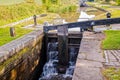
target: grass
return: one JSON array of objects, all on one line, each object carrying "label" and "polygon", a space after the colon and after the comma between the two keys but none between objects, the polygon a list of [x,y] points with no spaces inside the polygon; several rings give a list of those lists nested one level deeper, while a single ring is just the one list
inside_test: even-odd
[{"label": "grass", "polygon": [[[88,2],[88,4],[94,6],[102,8],[110,12],[111,14],[111,18],[113,18],[120,17],[119,13],[120,15],[120,8],[114,8],[110,7],[113,6],[109,4],[103,5],[105,4],[96,3]],[[106,14],[103,14],[96,16],[95,19],[102,19],[106,18]]]},{"label": "grass", "polygon": [[[114,50],[119,49],[120,49],[120,31],[118,30],[119,31],[109,30],[111,31],[106,31],[104,32],[106,36],[105,40],[102,41],[102,49],[109,49],[107,50],[114,49],[112,50],[116,49]],[[120,15],[120,9],[116,8],[112,8],[110,7],[111,5],[110,4],[106,5],[103,5],[99,3],[93,3],[89,2],[88,4],[102,8],[110,12],[112,16],[110,17],[113,18],[120,17],[119,13]],[[95,19],[102,19],[106,18],[106,14],[103,14],[96,16]]]},{"label": "grass", "polygon": [[15,31],[16,35],[17,36],[13,37],[10,36],[9,27],[5,28],[0,28],[0,46],[2,46],[2,45],[7,43],[17,38],[26,34],[32,30],[25,29],[18,27],[15,28]]},{"label": "grass", "polygon": [[120,69],[112,68],[107,68],[109,69],[105,69],[103,72],[104,76],[108,79],[106,80],[120,80]]},{"label": "grass", "polygon": [[60,16],[66,20],[66,22],[73,22],[77,21],[80,14],[80,13],[75,12],[71,12],[71,13],[60,14]]},{"label": "grass", "polygon": [[0,0],[0,5],[8,5],[17,4],[25,1],[23,0]]},{"label": "grass", "polygon": [[14,22],[18,21],[25,18],[32,16],[35,14],[42,14],[40,13],[44,12],[44,7],[39,5],[40,4],[32,3],[20,3],[22,4],[15,5],[1,6],[0,7],[0,14],[1,12],[0,17],[0,26]]},{"label": "grass", "polygon": [[0,26],[4,26],[3,25],[18,21],[25,18],[32,16],[36,14],[36,15],[39,14],[46,12],[59,13],[65,13],[69,11],[70,12],[74,12],[77,8],[74,3],[74,6],[72,3],[71,5],[69,4],[55,5],[51,5],[47,6],[38,4],[35,4],[40,2],[41,4],[41,1],[39,0],[34,0],[37,2],[35,3],[28,3],[24,2],[20,3],[17,5],[16,4],[12,5],[0,5],[0,14],[1,12],[0,17]]},{"label": "grass", "polygon": [[[18,4],[26,1],[24,0],[0,0],[0,5],[9,5]],[[41,0],[35,0],[36,3],[41,4],[42,3]]]},{"label": "grass", "polygon": [[[120,9],[110,8],[106,8],[106,10],[108,10],[111,14],[111,18],[113,18],[120,17],[119,13],[120,15]],[[106,14],[103,14],[96,16],[95,19],[102,19],[106,18]]]},{"label": "grass", "polygon": [[112,50],[115,49],[113,50],[120,49],[120,31],[118,30],[119,31],[109,30],[104,32],[106,36],[105,40],[102,41],[102,48],[105,49],[111,50],[112,48]]},{"label": "grass", "polygon": [[[18,21],[25,18],[29,17],[35,14],[39,14],[43,12],[42,9],[42,8],[39,4],[33,3],[20,3],[17,5],[0,5],[0,14],[1,12],[0,17],[0,26],[11,23],[17,21]],[[0,46],[1,46],[7,43],[20,37],[30,32],[31,31],[33,30],[23,29],[22,27],[30,24],[33,23],[33,19],[32,21],[27,22],[20,24],[19,24],[15,26],[14,25],[16,32],[16,36],[14,37],[10,37],[9,28],[9,26],[5,28],[0,27]]]},{"label": "grass", "polygon": [[[0,17],[0,46],[5,44],[25,34],[26,34],[32,30],[26,30],[20,27],[23,27],[30,24],[33,24],[33,20],[27,21],[29,22],[24,22],[24,23],[13,26],[16,28],[16,37],[10,37],[9,32],[9,27],[11,26],[9,26],[6,28],[1,27],[6,24],[7,24],[18,21],[25,18],[35,15],[43,13],[48,13],[53,12],[54,14],[47,14],[50,15],[44,18],[41,18],[37,19],[38,24],[45,23],[43,22],[48,21],[52,23],[53,18],[59,18],[61,17],[55,14],[59,14],[57,12],[57,11],[61,13],[61,14],[64,13],[68,12],[67,10],[71,11],[69,12],[73,12],[75,11],[77,7],[76,8],[75,4],[73,5],[72,3],[71,5],[66,3],[67,2],[65,1],[62,3],[62,8],[61,6],[60,11],[58,11],[59,9],[58,10],[59,5],[50,5],[51,7],[47,9],[48,8],[44,5],[37,4],[37,3],[41,3],[41,0],[35,0],[35,4],[34,2],[32,3],[27,3],[23,1],[25,0],[18,0],[20,1],[14,0],[9,1],[7,0],[1,0],[0,4],[2,4],[4,5],[0,5],[0,14],[1,12]],[[63,4],[64,2],[65,2],[65,4]],[[68,1],[70,1],[68,0],[66,0]],[[3,3],[7,3],[5,4]],[[56,8],[56,12],[55,10]],[[71,1],[73,0],[70,0]],[[55,7],[56,6],[58,7]]]}]

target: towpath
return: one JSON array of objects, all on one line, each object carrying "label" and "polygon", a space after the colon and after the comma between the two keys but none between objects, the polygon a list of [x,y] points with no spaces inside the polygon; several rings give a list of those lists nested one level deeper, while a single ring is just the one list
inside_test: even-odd
[{"label": "towpath", "polygon": [[100,50],[101,41],[104,37],[104,34],[101,33],[95,34],[92,32],[84,32],[83,34],[83,38],[81,42],[81,46],[79,52],[76,64],[76,66],[73,77],[73,80],[104,80],[104,78],[101,71],[104,67],[103,66],[103,62],[104,64],[105,60],[103,57],[103,53],[101,49]]}]

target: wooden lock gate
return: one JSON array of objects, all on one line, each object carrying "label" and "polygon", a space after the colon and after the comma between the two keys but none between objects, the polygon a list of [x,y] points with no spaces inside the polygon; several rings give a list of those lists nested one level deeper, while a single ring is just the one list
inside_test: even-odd
[{"label": "wooden lock gate", "polygon": [[[71,23],[65,24],[55,25],[51,26],[45,25],[44,27],[44,31],[46,43],[47,44],[49,40],[47,39],[52,38],[57,38],[55,39],[58,43],[58,52],[59,66],[63,67],[67,67],[69,60],[69,56],[68,51],[69,47],[74,46],[76,46],[79,50],[80,43],[74,44],[69,43],[70,39],[69,41],[69,37],[71,39],[75,39],[73,40],[77,39],[81,40],[82,36],[82,30],[83,32],[85,28],[86,29],[91,28],[91,30],[94,26],[103,25],[118,24],[120,23],[120,18],[109,18],[109,19],[93,20],[78,22]],[[76,32],[70,33],[68,31],[68,29],[71,28],[75,28],[78,27],[80,28],[80,32],[74,33]],[[56,34],[54,31],[53,33],[49,32],[51,30],[57,30]]]}]

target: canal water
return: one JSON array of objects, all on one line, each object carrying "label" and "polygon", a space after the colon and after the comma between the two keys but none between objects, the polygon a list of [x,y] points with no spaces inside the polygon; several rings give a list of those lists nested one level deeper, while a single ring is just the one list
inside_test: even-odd
[{"label": "canal water", "polygon": [[47,48],[47,61],[44,66],[43,69],[43,71],[40,78],[38,79],[41,80],[59,80],[57,79],[62,80],[72,80],[72,76],[74,71],[75,65],[77,54],[78,53],[74,50],[77,50],[73,47],[69,49],[70,58],[69,61],[69,65],[65,73],[63,74],[59,73],[57,69],[58,63],[58,49],[57,51],[58,43],[56,42],[49,42]]},{"label": "canal water", "polygon": [[[97,9],[98,8],[90,7],[80,7],[77,12],[72,12],[69,14],[67,14],[61,15],[61,18],[63,18],[65,23],[68,22],[69,23],[78,21],[78,19],[80,19],[89,18],[90,20],[91,16],[95,15],[93,16],[96,17],[97,16],[105,13],[105,11]],[[86,15],[83,15],[84,12]],[[92,19],[94,19],[93,17]]]}]

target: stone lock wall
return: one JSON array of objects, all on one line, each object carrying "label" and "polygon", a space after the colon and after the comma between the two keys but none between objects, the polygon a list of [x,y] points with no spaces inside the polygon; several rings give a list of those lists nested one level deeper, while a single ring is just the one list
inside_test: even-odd
[{"label": "stone lock wall", "polygon": [[7,44],[0,47],[0,80],[28,80],[32,79],[34,71],[34,70],[38,64],[40,59],[40,53],[42,45],[43,33],[44,32],[37,30],[39,31],[35,31],[28,34],[22,37]]}]

